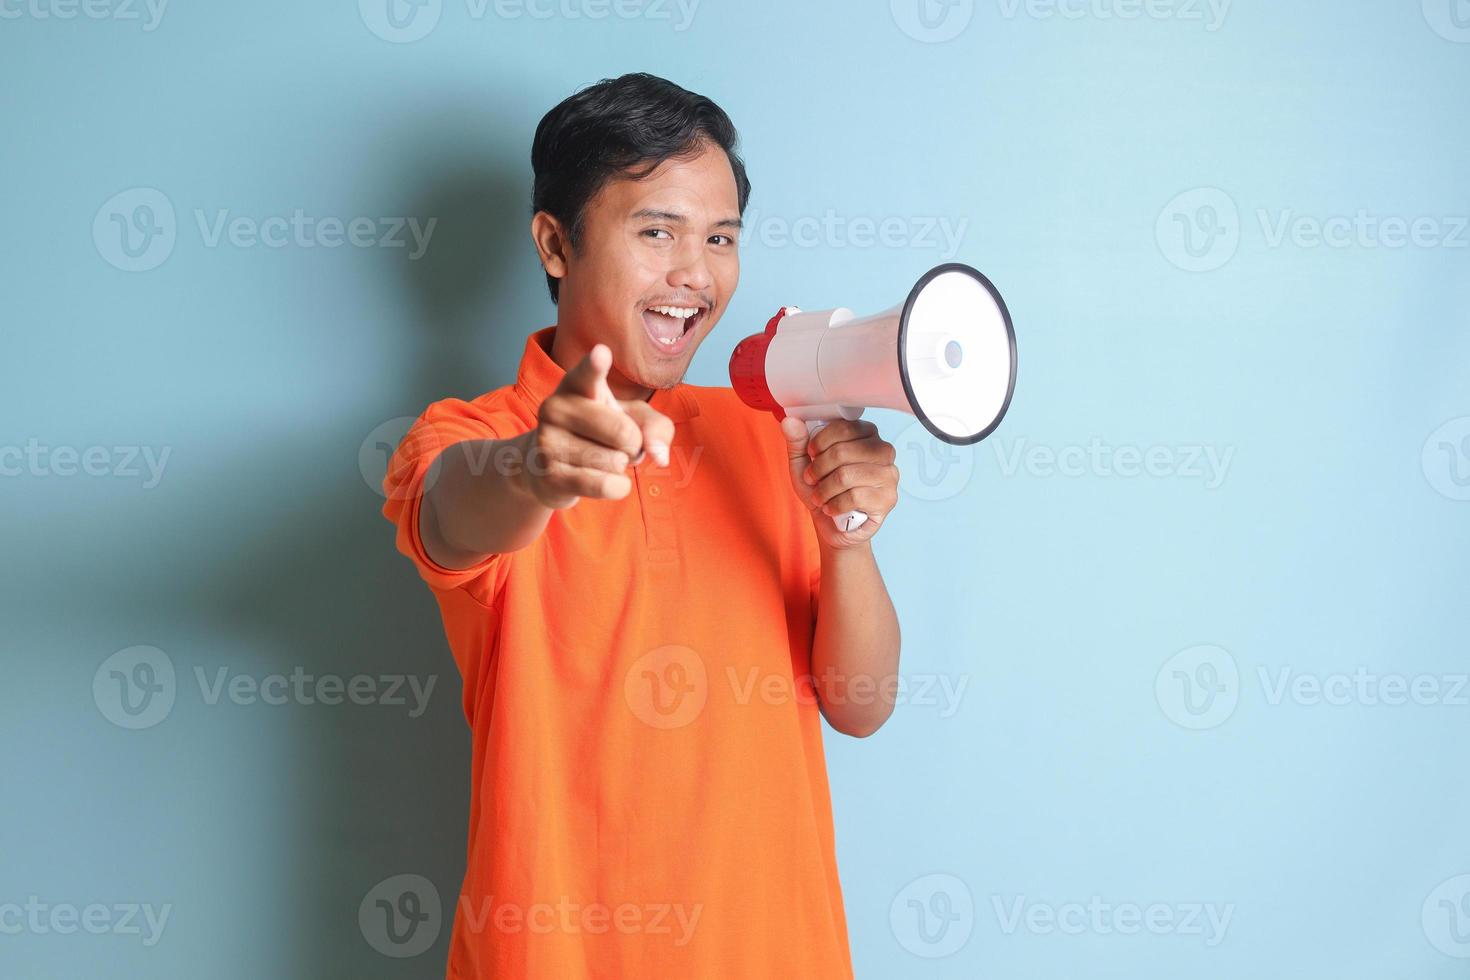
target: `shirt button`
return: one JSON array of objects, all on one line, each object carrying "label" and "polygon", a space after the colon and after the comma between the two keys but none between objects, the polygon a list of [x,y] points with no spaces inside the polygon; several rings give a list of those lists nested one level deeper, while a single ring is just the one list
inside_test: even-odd
[{"label": "shirt button", "polygon": [[652,496],[659,496],[662,492],[661,488],[658,484],[653,484],[649,489],[649,494]]}]

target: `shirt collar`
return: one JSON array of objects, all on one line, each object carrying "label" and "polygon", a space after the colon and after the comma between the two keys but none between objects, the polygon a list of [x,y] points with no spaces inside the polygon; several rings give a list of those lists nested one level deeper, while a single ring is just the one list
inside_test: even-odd
[{"label": "shirt collar", "polygon": [[[530,402],[533,412],[556,388],[567,372],[553,360],[550,353],[555,332],[555,325],[537,330],[528,336],[515,384],[521,395]],[[681,383],[670,389],[655,389],[649,401],[651,406],[674,422],[683,422],[699,414],[699,409],[686,384]]]}]

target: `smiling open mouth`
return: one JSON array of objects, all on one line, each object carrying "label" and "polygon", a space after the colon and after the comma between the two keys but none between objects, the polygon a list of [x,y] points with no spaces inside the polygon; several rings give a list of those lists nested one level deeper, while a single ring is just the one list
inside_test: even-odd
[{"label": "smiling open mouth", "polygon": [[642,318],[647,332],[656,345],[670,352],[678,352],[685,347],[689,338],[707,314],[707,308],[659,305],[643,309]]}]

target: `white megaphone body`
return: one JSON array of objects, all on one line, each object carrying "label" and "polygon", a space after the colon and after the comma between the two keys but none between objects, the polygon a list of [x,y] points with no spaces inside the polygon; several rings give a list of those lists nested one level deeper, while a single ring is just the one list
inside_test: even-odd
[{"label": "white megaphone body", "polygon": [[[732,386],[747,406],[806,421],[810,435],[834,419],[857,420],[867,407],[893,409],[915,415],[932,434],[951,445],[975,444],[996,429],[1010,404],[1016,377],[1015,335],[1009,313],[995,286],[975,269],[957,262],[932,268],[914,286],[902,303],[882,313],[859,317],[846,307],[812,312],[786,306],[770,320],[764,331],[738,343],[729,362]],[[868,519],[860,510],[833,516],[839,530],[854,531]]]}]

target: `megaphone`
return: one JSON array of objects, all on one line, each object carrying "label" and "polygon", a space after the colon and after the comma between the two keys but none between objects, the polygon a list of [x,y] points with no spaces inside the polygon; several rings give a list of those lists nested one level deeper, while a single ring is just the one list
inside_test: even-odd
[{"label": "megaphone", "polygon": [[[915,284],[903,302],[883,312],[859,318],[846,307],[806,313],[795,307],[783,307],[760,332],[737,343],[730,360],[731,385],[747,406],[806,421],[809,436],[836,419],[857,420],[867,407],[893,409],[915,415],[931,434],[951,445],[975,444],[997,428],[1009,407],[1015,385],[1016,349],[1012,320],[1000,293],[986,277],[966,264],[948,263],[929,270]],[[840,531],[856,530],[869,515],[855,510],[832,517]]]}]

